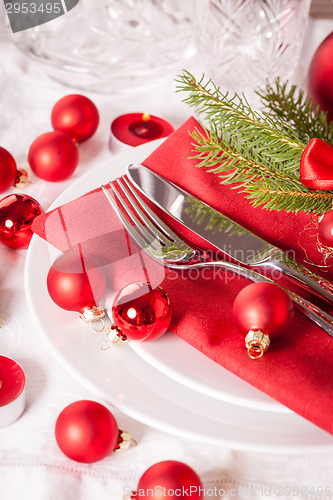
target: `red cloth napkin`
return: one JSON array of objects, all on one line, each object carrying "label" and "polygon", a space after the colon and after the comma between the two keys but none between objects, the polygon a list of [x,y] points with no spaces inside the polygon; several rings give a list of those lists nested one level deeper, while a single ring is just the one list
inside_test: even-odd
[{"label": "red cloth napkin", "polygon": [[[161,268],[144,256],[127,236],[109,205],[102,191],[98,189],[49,213],[40,216],[34,220],[33,230],[56,247],[63,251],[80,243],[84,251],[97,257],[107,270],[109,285],[117,289],[134,280],[147,278],[163,287],[170,295],[174,310],[171,330],[206,355],[243,379],[329,432],[333,433],[333,339],[296,310],[293,322],[285,335],[272,343],[268,352],[259,360],[251,360],[248,356],[244,344],[244,338],[235,327],[232,316],[232,306],[237,293],[250,282],[217,269],[205,270],[204,275],[197,272],[177,272]],[[238,193],[226,186],[220,185],[217,175],[195,167],[195,160],[189,160],[193,147],[189,131],[199,125],[194,118],[190,118],[147,158],[144,164],[185,189],[267,240],[286,250],[294,249],[298,260],[302,262],[306,258],[304,243],[306,244],[307,257],[314,263],[322,263],[322,258],[316,247],[315,238],[308,237],[307,226],[311,222],[310,217],[304,214],[295,215],[254,208]],[[195,241],[187,230],[183,234]]]}]

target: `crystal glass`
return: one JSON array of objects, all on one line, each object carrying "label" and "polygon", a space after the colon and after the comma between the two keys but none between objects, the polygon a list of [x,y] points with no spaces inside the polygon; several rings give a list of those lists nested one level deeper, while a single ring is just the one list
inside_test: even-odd
[{"label": "crystal glass", "polygon": [[20,48],[35,60],[44,65],[46,71],[56,79],[79,88],[104,92],[114,92],[138,86],[155,85],[160,78],[167,78],[180,66],[181,70],[194,52],[194,47],[191,2],[180,0],[80,0],[79,5],[64,16],[37,28],[22,33],[18,43]]},{"label": "crystal glass", "polygon": [[225,89],[238,92],[251,90],[264,86],[267,80],[272,84],[278,76],[283,80],[289,79],[293,73],[298,63],[305,33],[311,0],[196,0],[196,43],[198,50],[200,65],[206,76],[212,78],[215,83]]}]

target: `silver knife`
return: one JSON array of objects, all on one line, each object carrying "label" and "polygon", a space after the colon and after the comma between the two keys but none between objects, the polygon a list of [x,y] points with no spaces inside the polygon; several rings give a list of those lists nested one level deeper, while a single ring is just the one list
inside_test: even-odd
[{"label": "silver knife", "polygon": [[[220,250],[239,264],[251,268],[264,275],[270,274],[271,278],[276,280],[283,275],[310,294],[327,301],[333,304],[333,284],[298,263],[285,252],[275,246],[270,244],[222,214],[216,211],[194,196],[165,179],[141,164],[133,164],[128,167],[127,175],[129,179],[146,197],[152,201],[166,213],[206,241]],[[217,212],[220,217],[217,230],[215,220]]]}]

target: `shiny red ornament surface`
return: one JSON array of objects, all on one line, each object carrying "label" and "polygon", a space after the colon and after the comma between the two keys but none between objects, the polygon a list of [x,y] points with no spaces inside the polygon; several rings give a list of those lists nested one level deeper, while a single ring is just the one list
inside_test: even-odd
[{"label": "shiny red ornament surface", "polygon": [[141,499],[139,498],[167,500],[186,499],[196,500],[204,498],[202,483],[196,472],[189,466],[179,461],[167,460],[155,464],[148,469],[142,476],[139,481],[136,493],[134,498]]},{"label": "shiny red ornament surface", "polygon": [[75,171],[79,161],[78,147],[67,135],[61,132],[55,131],[46,133],[41,135],[31,144],[28,155],[28,160],[32,170],[39,177],[47,181],[56,182],[66,179]]},{"label": "shiny red ornament surface", "polygon": [[52,300],[60,307],[65,310],[76,311],[82,314],[87,310],[97,306],[105,291],[106,285],[106,278],[101,268],[98,263],[93,257],[87,256],[83,257],[77,252],[69,251],[57,258],[49,270],[47,278],[47,289]]},{"label": "shiny red ornament surface", "polygon": [[17,249],[20,248],[26,248],[28,247],[33,234],[31,228],[33,220],[38,216],[44,212],[40,204],[32,197],[22,194],[13,194],[3,198],[0,202],[0,241],[9,247]]},{"label": "shiny red ornament surface", "polygon": [[63,410],[58,417],[55,427],[55,436],[59,447],[66,456],[75,461],[85,463],[90,463],[98,461],[109,455],[116,447],[118,442],[119,432],[116,420],[110,411],[106,407],[96,402],[87,400],[83,400],[72,403]]},{"label": "shiny red ornament surface", "polygon": [[13,157],[7,150],[0,146],[0,194],[15,184],[16,181],[17,169],[16,163]]},{"label": "shiny red ornament surface", "polygon": [[112,316],[114,324],[118,327],[125,336],[129,339],[143,341],[152,340],[162,335],[168,328],[170,324],[172,315],[172,309],[170,300],[167,294],[161,287],[151,288],[145,283],[137,282],[125,286],[116,296],[112,308]]},{"label": "shiny red ornament surface", "polygon": [[153,140],[169,136],[174,130],[171,124],[162,118],[150,114],[148,120],[142,119],[145,114],[139,113],[129,113],[118,117],[111,123],[111,141],[113,137],[125,144],[132,146],[137,146]]},{"label": "shiny red ornament surface", "polygon": [[325,38],[316,51],[312,59],[309,70],[309,93],[313,100],[320,105],[321,109],[328,112],[328,120],[333,121],[333,32]]},{"label": "shiny red ornament surface", "polygon": [[233,307],[233,315],[235,323],[242,334],[246,335],[251,330],[255,331],[260,330],[269,335],[272,341],[285,333],[293,317],[294,310],[292,301],[286,292],[277,285],[267,282],[257,282],[249,285],[242,289],[235,299]]},{"label": "shiny red ornament surface", "polygon": [[70,136],[75,142],[82,142],[90,138],[97,130],[99,123],[99,113],[94,103],[88,98],[82,95],[68,95],[59,100],[53,107],[51,115],[51,120],[54,130],[62,132]]},{"label": "shiny red ornament surface", "polygon": [[320,242],[324,245],[328,247],[333,248],[333,209],[322,216],[320,218],[318,222],[318,235]]}]

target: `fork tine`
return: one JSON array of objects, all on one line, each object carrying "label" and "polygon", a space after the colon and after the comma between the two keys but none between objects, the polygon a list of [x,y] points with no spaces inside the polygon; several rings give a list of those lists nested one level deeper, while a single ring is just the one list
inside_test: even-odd
[{"label": "fork tine", "polygon": [[[171,266],[175,264],[183,263],[194,257],[198,252],[191,247],[170,230],[149,208],[137,194],[133,191],[133,198],[126,192],[127,190],[122,182],[123,178],[118,178],[115,182],[110,182],[110,186],[113,196],[105,186],[102,186],[104,193],[128,232],[144,251],[153,258],[161,263]],[[165,233],[171,234],[169,238],[158,229],[153,223],[159,224],[163,230],[165,226]],[[147,208],[148,216],[146,215],[144,207]],[[146,225],[142,222],[146,220]],[[117,183],[117,188],[114,184]]]},{"label": "fork tine", "polygon": [[[102,184],[102,189],[108,200],[111,205],[122,222],[125,228],[132,237],[138,244],[141,248],[145,249],[149,245],[156,249],[156,250],[160,250],[161,246],[156,244],[156,239],[153,238],[151,234],[146,231],[138,219],[134,226],[129,222],[116,202],[112,197],[108,189]],[[110,182],[110,185],[113,193],[126,213],[128,213],[127,207],[119,195],[114,188]],[[140,230],[141,236],[139,233]]]},{"label": "fork tine", "polygon": [[[162,229],[161,225],[147,217],[146,212],[149,216],[149,207],[145,205],[143,201],[134,191],[124,177],[116,179],[117,184],[125,198],[130,203],[132,211],[135,211],[136,216],[137,216],[145,223],[145,227],[162,245],[166,245],[174,241],[165,231],[159,230]],[[130,191],[129,193],[126,187],[127,187]],[[146,213],[142,210],[145,209]],[[153,213],[151,211],[150,215]]]},{"label": "fork tine", "polygon": [[184,242],[179,238],[177,234],[172,231],[172,229],[165,224],[150,208],[143,200],[134,190],[128,179],[124,176],[122,180],[126,185],[135,200],[140,203],[141,207],[145,210],[150,220],[147,222],[153,223],[170,241],[182,243]]}]

